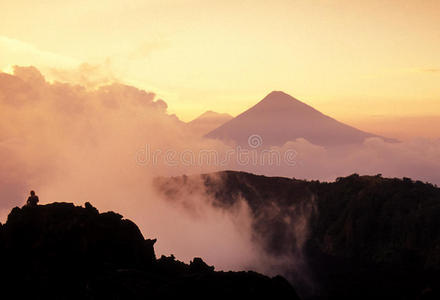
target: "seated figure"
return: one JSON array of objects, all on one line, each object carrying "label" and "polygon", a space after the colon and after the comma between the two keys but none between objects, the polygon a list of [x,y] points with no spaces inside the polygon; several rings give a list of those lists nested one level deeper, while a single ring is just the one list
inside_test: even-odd
[{"label": "seated figure", "polygon": [[37,205],[39,201],[39,198],[38,197],[33,190],[31,191],[30,192],[30,196],[28,197],[26,205],[32,207],[38,206]]}]

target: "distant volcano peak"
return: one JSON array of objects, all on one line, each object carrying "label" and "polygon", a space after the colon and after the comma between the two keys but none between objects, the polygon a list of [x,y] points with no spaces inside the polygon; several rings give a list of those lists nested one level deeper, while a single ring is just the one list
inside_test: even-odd
[{"label": "distant volcano peak", "polygon": [[233,118],[234,117],[226,113],[219,113],[209,110],[201,115],[195,119],[187,123],[188,128],[194,133],[201,136],[220,126]]},{"label": "distant volcano peak", "polygon": [[282,115],[287,118],[286,114],[290,114],[290,117],[294,117],[300,115],[305,115],[317,113],[320,114],[317,110],[303,102],[281,91],[273,91],[268,94],[259,102],[254,106],[246,112],[257,112],[267,114],[277,114],[279,118]]},{"label": "distant volcano peak", "polygon": [[195,119],[206,118],[217,118],[224,117],[229,118],[233,119],[231,118],[233,117],[226,113],[218,113],[211,110],[209,110],[205,112]]},{"label": "distant volcano peak", "polygon": [[266,96],[266,98],[269,97],[277,97],[281,96],[290,98],[294,98],[293,97],[286,93],[282,91],[275,90],[271,92]]},{"label": "distant volcano peak", "polygon": [[289,141],[293,141],[299,138],[303,138],[316,145],[329,146],[337,146],[362,143],[366,138],[379,136],[362,131],[340,122],[322,113],[310,106],[281,91],[272,91],[259,102],[255,105],[231,120],[225,123],[207,134],[206,137],[230,141],[234,141],[240,145],[246,145],[249,135],[258,134],[265,140],[265,145],[272,146],[279,146],[284,144]]},{"label": "distant volcano peak", "polygon": [[272,91],[261,100],[260,103],[263,102],[281,102],[292,101],[296,101],[301,102],[290,95],[282,91]]}]

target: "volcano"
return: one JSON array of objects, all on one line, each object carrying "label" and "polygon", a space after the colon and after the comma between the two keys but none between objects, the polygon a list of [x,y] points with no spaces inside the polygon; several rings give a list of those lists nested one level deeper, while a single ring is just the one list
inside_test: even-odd
[{"label": "volcano", "polygon": [[214,129],[233,119],[233,116],[225,113],[219,113],[212,111],[207,111],[195,119],[186,124],[191,131],[201,136],[205,135]]},{"label": "volcano", "polygon": [[328,147],[337,146],[343,146],[353,144],[360,144],[367,138],[374,137],[378,137],[390,142],[395,140],[386,138],[354,128],[336,120],[322,113],[310,106],[281,91],[273,91],[257,104],[244,112],[205,135],[205,138],[218,139],[234,143],[238,145],[247,146],[249,138],[256,135],[260,137],[264,146],[281,146],[289,141],[293,141],[299,138],[303,138],[314,144]]}]

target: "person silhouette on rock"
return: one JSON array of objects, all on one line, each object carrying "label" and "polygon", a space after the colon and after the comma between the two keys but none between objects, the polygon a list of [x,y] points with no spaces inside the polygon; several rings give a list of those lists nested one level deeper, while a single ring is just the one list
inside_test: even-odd
[{"label": "person silhouette on rock", "polygon": [[27,200],[27,206],[32,207],[38,206],[37,205],[39,201],[39,198],[38,197],[32,189],[30,192],[30,195]]}]

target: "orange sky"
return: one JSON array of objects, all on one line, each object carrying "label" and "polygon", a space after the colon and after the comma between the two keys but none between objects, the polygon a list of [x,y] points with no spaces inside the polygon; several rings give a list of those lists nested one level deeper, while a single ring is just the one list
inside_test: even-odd
[{"label": "orange sky", "polygon": [[16,0],[0,2],[0,69],[9,71],[12,65],[36,65],[49,78],[59,78],[60,70],[73,69],[83,62],[98,66],[102,77],[116,79],[155,92],[168,103],[170,112],[187,121],[209,109],[235,115],[254,104],[272,90],[282,90],[328,114],[344,121],[355,121],[366,126],[379,117],[402,118],[440,115],[440,0],[380,0],[364,1],[350,0],[258,1],[146,0],[122,1],[49,0],[43,1],[28,1]]}]

